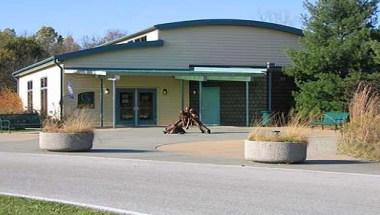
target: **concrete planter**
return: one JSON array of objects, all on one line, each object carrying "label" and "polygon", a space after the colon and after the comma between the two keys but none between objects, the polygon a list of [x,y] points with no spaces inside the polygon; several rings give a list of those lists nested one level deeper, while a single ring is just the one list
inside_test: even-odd
[{"label": "concrete planter", "polygon": [[280,142],[251,141],[247,140],[245,142],[244,155],[245,159],[258,162],[275,163],[298,163],[306,161],[307,149],[307,144],[302,143]]},{"label": "concrete planter", "polygon": [[39,145],[40,149],[51,151],[68,152],[73,152],[90,151],[92,147],[93,143],[94,134],[92,132],[86,133],[56,133],[40,132],[39,139]]}]

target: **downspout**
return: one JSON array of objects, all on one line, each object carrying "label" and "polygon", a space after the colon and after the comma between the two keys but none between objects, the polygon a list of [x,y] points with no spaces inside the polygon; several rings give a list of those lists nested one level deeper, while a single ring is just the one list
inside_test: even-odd
[{"label": "downspout", "polygon": [[60,69],[60,77],[61,75],[60,80],[60,103],[59,101],[60,107],[60,118],[62,121],[63,117],[63,89],[64,91],[63,83],[64,71],[63,67],[59,64],[59,62],[57,58],[54,58],[54,62],[56,66],[57,65]]}]

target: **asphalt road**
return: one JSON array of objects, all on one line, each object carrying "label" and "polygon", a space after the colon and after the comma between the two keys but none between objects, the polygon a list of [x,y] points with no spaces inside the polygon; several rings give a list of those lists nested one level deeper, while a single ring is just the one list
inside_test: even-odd
[{"label": "asphalt road", "polygon": [[0,192],[2,192],[63,200],[151,214],[306,214],[379,214],[380,208],[380,175],[321,172],[317,171],[219,165],[126,159],[59,155],[0,152]]}]

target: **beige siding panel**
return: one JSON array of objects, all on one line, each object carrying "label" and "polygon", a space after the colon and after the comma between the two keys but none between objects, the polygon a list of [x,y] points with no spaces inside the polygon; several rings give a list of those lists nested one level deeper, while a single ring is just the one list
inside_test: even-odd
[{"label": "beige siding panel", "polygon": [[33,107],[36,111],[40,111],[41,107],[41,85],[40,81],[42,77],[47,77],[48,91],[48,115],[53,116],[59,117],[60,107],[59,103],[60,99],[60,71],[59,67],[55,66],[51,66],[25,76],[20,77],[19,80],[18,93],[22,101],[25,111],[27,108],[27,82],[32,80],[33,84]]},{"label": "beige siding panel", "polygon": [[69,60],[65,64],[66,66],[83,67],[100,67],[155,68],[188,68],[190,64],[201,65],[234,65],[238,66],[253,65],[264,65],[268,62],[273,62],[279,65],[284,65],[289,64],[289,59],[287,55],[287,50],[293,48],[300,49],[299,36],[293,34],[267,29],[250,27],[230,26],[201,26],[199,27],[191,27],[166,30],[161,30],[159,33],[160,39],[164,40],[164,47],[152,48],[133,49],[121,51],[100,54]]},{"label": "beige siding panel", "polygon": [[[181,108],[180,107],[181,102],[180,97],[180,82],[172,77],[133,76],[121,76],[120,80],[116,82],[116,88],[135,89],[133,88],[156,89],[157,93],[157,125],[166,125],[175,121]],[[65,74],[65,85],[69,80],[73,84],[75,97],[73,100],[65,96],[65,113],[70,114],[77,106],[77,96],[79,93],[91,91],[95,92],[95,109],[90,109],[89,112],[93,117],[95,123],[99,125],[100,123],[100,80],[91,75],[85,75]],[[104,80],[104,87],[110,89],[110,95],[104,95],[104,126],[112,126],[112,112],[113,108],[112,101],[113,96],[112,93],[112,81]],[[185,89],[184,93],[185,104],[189,104],[189,99],[188,82],[184,82]],[[165,95],[162,94],[162,89],[167,89],[169,94]]]}]

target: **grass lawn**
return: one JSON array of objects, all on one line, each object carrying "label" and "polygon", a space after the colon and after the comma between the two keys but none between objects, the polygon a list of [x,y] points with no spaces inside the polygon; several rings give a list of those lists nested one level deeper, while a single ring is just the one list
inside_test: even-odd
[{"label": "grass lawn", "polygon": [[113,213],[94,211],[96,210],[80,207],[64,204],[52,202],[42,201],[25,198],[14,197],[8,196],[0,195],[0,214],[3,215],[53,215],[58,214],[63,215],[67,214],[74,215],[110,215]]}]

